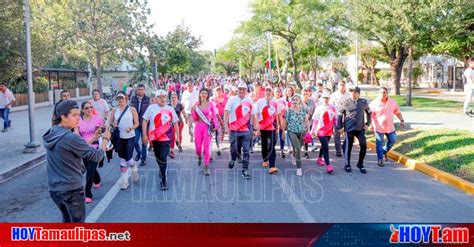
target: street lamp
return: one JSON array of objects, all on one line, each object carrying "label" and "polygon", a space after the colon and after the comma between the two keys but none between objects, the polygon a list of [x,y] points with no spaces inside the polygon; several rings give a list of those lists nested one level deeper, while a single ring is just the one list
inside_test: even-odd
[{"label": "street lamp", "polygon": [[35,139],[34,116],[34,98],[32,76],[32,72],[31,49],[31,42],[30,37],[31,39],[30,26],[30,13],[29,0],[23,0],[24,16],[25,27],[26,39],[26,61],[27,71],[28,93],[28,102],[29,124],[29,128],[30,140],[25,146],[24,153],[36,153],[37,149],[40,145]]}]

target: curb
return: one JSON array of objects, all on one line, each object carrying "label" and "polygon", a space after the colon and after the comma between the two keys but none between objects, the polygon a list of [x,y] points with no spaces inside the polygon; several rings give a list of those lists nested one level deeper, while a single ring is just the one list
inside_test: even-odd
[{"label": "curb", "polygon": [[31,159],[16,167],[2,174],[0,174],[0,184],[6,182],[15,177],[39,165],[44,163],[46,160],[46,154],[47,153],[43,152],[37,155]]},{"label": "curb", "polygon": [[[387,154],[388,157],[398,163],[402,164],[410,169],[417,170],[443,183],[457,188],[461,190],[470,195],[474,195],[474,183],[472,183],[456,176],[440,170],[425,163],[417,161],[395,151],[389,151]],[[367,141],[367,144],[370,149],[374,151],[375,149],[375,143],[373,142]]]}]

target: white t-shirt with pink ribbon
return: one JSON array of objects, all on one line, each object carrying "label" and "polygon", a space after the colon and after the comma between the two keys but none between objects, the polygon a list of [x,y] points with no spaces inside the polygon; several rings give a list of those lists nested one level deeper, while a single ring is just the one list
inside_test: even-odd
[{"label": "white t-shirt with pink ribbon", "polygon": [[276,129],[276,119],[278,115],[281,111],[281,107],[278,106],[278,102],[274,99],[268,100],[264,98],[262,98],[257,101],[253,110],[253,114],[256,114],[259,124],[259,129],[262,130],[267,130],[271,131]]},{"label": "white t-shirt with pink ribbon", "polygon": [[249,131],[250,120],[252,113],[252,101],[246,97],[242,99],[238,96],[230,97],[226,105],[225,110],[229,112],[229,129],[232,131],[236,131],[240,132]]},{"label": "white t-shirt with pink ribbon", "polygon": [[149,124],[148,137],[149,141],[167,141],[171,140],[173,124],[178,122],[179,119],[175,111],[171,106],[167,105],[162,107],[157,104],[154,104],[149,106],[144,114],[143,119],[149,120]]}]

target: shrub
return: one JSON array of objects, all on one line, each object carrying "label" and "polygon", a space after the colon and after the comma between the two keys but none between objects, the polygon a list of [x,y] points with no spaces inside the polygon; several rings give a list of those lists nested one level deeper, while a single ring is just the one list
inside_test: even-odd
[{"label": "shrub", "polygon": [[386,70],[381,70],[376,73],[377,78],[384,80],[389,80],[391,77],[391,72]]}]

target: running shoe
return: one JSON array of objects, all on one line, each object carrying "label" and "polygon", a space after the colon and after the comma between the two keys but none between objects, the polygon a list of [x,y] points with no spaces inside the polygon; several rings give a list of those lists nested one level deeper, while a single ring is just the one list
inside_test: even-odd
[{"label": "running shoe", "polygon": [[263,161],[262,163],[262,167],[267,168],[269,167],[269,162],[267,161]]},{"label": "running shoe", "polygon": [[302,169],[303,168],[297,168],[296,172],[296,176],[300,176],[299,177],[303,176]]},{"label": "running shoe", "polygon": [[278,173],[278,168],[274,167],[270,168],[268,173],[270,174],[274,174]]},{"label": "running shoe", "polygon": [[324,162],[323,158],[318,158],[317,160],[317,164],[320,166],[324,166],[325,162]]},{"label": "running shoe", "polygon": [[92,203],[93,201],[93,199],[88,197],[85,198],[85,203]]},{"label": "running shoe", "polygon": [[234,165],[234,161],[232,160],[230,161],[229,161],[228,165],[229,169],[233,169]]},{"label": "running shoe", "polygon": [[251,176],[247,169],[246,169],[242,171],[242,177],[247,180],[251,179]]},{"label": "running shoe", "polygon": [[328,165],[326,168],[326,172],[329,174],[333,173],[334,169],[332,165]]},{"label": "running shoe", "polygon": [[93,188],[97,189],[101,187],[101,183],[95,184],[94,182],[93,184]]}]

